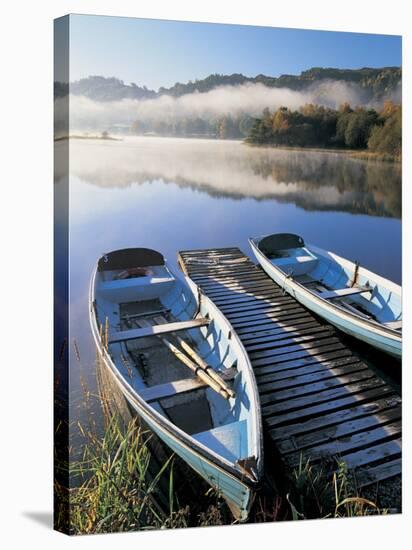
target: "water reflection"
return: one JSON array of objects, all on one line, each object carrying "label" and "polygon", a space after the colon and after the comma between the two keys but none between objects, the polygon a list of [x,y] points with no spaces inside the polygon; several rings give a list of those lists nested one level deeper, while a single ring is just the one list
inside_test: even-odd
[{"label": "water reflection", "polygon": [[72,141],[70,145],[71,172],[82,180],[104,188],[119,188],[156,181],[175,184],[202,192],[214,197],[239,198],[252,198],[258,200],[274,199],[279,202],[293,203],[306,210],[340,211],[397,218],[401,218],[401,167],[397,164],[359,160],[340,153],[304,151],[290,151],[268,148],[254,148],[231,141],[171,139],[163,138],[126,138],[120,142],[84,141]]},{"label": "water reflection", "polygon": [[[401,283],[401,199],[400,170],[398,166],[382,163],[368,163],[337,154],[250,148],[238,142],[145,138],[127,138],[123,141],[70,140],[70,220],[69,235],[70,271],[69,275],[70,299],[70,391],[71,415],[75,420],[85,414],[81,403],[82,387],[79,378],[80,365],[86,385],[93,391],[95,386],[94,351],[88,320],[88,289],[91,274],[96,261],[103,253],[119,248],[143,246],[159,250],[164,254],[175,273],[179,274],[176,258],[178,251],[196,248],[237,246],[251,256],[248,237],[275,232],[296,232],[309,242],[348,258],[396,282]],[[56,187],[64,187],[63,173],[56,173]],[[76,359],[71,343],[76,340],[81,362]],[[56,146],[56,170],[60,168],[59,157],[60,141]]]}]

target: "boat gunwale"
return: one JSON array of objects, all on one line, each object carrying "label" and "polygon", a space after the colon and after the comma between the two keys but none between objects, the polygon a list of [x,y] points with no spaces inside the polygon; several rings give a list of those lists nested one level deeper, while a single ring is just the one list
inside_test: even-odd
[{"label": "boat gunwale", "polygon": [[[295,279],[288,278],[288,284],[293,289],[305,294],[323,307],[331,311],[338,310],[340,315],[347,318],[349,320],[354,321],[361,326],[366,326],[367,329],[374,329],[375,332],[379,332],[386,337],[390,336],[392,340],[402,342],[402,334],[397,330],[391,328],[371,319],[366,319],[344,308],[337,303],[333,303],[316,294]],[[270,264],[270,267],[286,279],[287,275],[281,269],[271,262],[269,258],[260,250],[255,240],[262,237],[255,238],[249,238],[249,243],[254,253],[261,257]],[[378,278],[382,281],[388,282],[392,285],[396,286],[401,289],[398,285],[362,267],[363,274],[370,273],[373,277]],[[354,265],[354,263],[331,252],[327,252],[338,259],[348,264]],[[308,244],[309,250],[324,252],[322,249]]]},{"label": "boat gunwale", "polygon": [[[201,443],[175,425],[169,420],[158,413],[150,404],[145,401],[133,387],[129,384],[121,374],[108,352],[103,348],[99,338],[95,308],[95,282],[97,271],[97,263],[90,281],[89,294],[89,319],[92,333],[95,344],[100,356],[122,390],[133,403],[137,411],[141,410],[146,415],[162,430],[190,451],[198,454],[203,459],[233,478],[238,482],[250,489],[255,490],[261,481],[263,469],[262,467],[258,468],[258,479],[254,480],[246,475],[232,462],[223,457]],[[258,465],[262,463],[261,442],[257,447],[261,455],[260,457],[256,457]],[[212,307],[216,308],[209,298],[205,297]],[[262,433],[260,430],[258,441],[262,440]],[[248,355],[244,357],[248,359]]]},{"label": "boat gunwale", "polygon": [[[255,415],[255,425],[253,430],[256,435],[256,445],[258,457],[256,457],[258,477],[260,481],[263,475],[264,463],[263,434],[263,429],[261,409],[260,396],[256,379],[249,355],[235,328],[226,316],[224,312],[215,304],[211,298],[204,294],[200,286],[195,283],[189,276],[184,274],[184,277],[189,287],[193,285],[192,291],[195,290],[202,296],[202,300],[205,300],[209,307],[214,310],[214,315],[221,317],[230,332],[232,344],[235,342],[239,352],[243,356],[245,363],[245,371],[248,375],[248,380],[255,404],[254,410],[256,411]],[[248,392],[249,398],[251,397],[250,392]]]}]

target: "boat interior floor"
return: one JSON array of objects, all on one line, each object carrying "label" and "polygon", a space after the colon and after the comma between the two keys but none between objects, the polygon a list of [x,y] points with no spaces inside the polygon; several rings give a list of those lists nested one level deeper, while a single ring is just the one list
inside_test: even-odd
[{"label": "boat interior floor", "polygon": [[[339,296],[332,301],[340,306],[366,319],[377,321],[376,317],[368,311],[360,304],[352,299],[351,294],[347,295]],[[329,292],[333,293],[336,290],[313,278],[305,274],[294,277],[295,280],[310,290],[320,294]],[[354,295],[362,293],[360,290],[354,293]]]},{"label": "boat interior floor", "polygon": [[[122,344],[133,365],[139,372],[148,389],[172,382],[187,380],[198,380],[193,372],[180,361],[176,357],[162,342],[160,338],[151,336],[128,341]],[[157,399],[163,410],[173,423],[190,435],[212,429],[213,425],[205,387],[196,387],[194,384],[192,390],[188,384],[188,390]],[[120,304],[120,314],[122,321],[122,329],[139,328],[138,319],[152,320],[161,310],[169,322],[177,321],[169,314],[165,313],[164,307],[159,300],[149,300],[142,302]],[[189,343],[195,347],[187,333],[183,332],[179,334]],[[176,343],[172,335],[167,335],[167,338]],[[144,313],[145,311],[149,315],[139,315]],[[133,318],[133,314],[139,316]]]},{"label": "boat interior floor", "polygon": [[120,330],[126,330],[131,327],[130,321],[140,317],[142,318],[167,313],[162,303],[157,299],[151,299],[149,300],[134,302],[120,303],[120,315],[121,321]]}]

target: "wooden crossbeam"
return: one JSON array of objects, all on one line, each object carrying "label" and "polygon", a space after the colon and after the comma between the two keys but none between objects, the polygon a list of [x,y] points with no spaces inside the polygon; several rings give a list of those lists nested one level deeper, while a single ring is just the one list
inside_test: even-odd
[{"label": "wooden crossbeam", "polygon": [[349,296],[363,293],[368,292],[372,292],[373,288],[366,286],[361,287],[349,287],[341,289],[338,289],[322,292],[317,295],[322,298],[327,300],[336,299]]},{"label": "wooden crossbeam", "polygon": [[205,382],[196,377],[191,379],[184,379],[158,385],[144,389],[139,392],[139,395],[148,402],[156,401],[160,399],[171,397],[178,394],[185,393],[207,386]]},{"label": "wooden crossbeam", "polygon": [[[195,378],[189,378],[161,384],[146,388],[140,391],[139,395],[148,402],[175,396],[176,395],[193,391],[204,387],[208,387],[208,384],[203,380],[197,377]],[[220,376],[226,381],[233,380],[236,374],[236,369],[226,369],[223,371],[219,371]]]},{"label": "wooden crossbeam", "polygon": [[109,339],[109,344],[152,336],[158,336],[158,335],[201,327],[209,324],[210,320],[205,318],[197,318],[197,319],[151,326],[137,329],[133,329],[122,331],[112,333]]}]

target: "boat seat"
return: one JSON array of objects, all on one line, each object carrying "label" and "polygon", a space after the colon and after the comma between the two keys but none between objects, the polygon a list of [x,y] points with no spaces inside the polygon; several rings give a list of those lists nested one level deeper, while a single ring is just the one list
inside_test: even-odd
[{"label": "boat seat", "polygon": [[172,277],[145,276],[143,277],[136,277],[128,279],[120,279],[105,281],[101,282],[99,289],[101,296],[108,301],[120,303],[141,300],[147,300],[157,298],[172,288],[176,280]]},{"label": "boat seat", "polygon": [[338,289],[322,292],[317,294],[318,297],[328,300],[341,298],[363,293],[368,292],[372,292],[373,288],[369,286],[362,287],[346,287],[342,289]]},{"label": "boat seat", "polygon": [[193,435],[193,438],[223,457],[233,462],[237,460],[248,456],[247,422],[245,418],[244,420],[238,421],[228,424],[210,429]]},{"label": "boat seat", "polygon": [[[166,398],[175,396],[175,395],[192,391],[204,387],[208,388],[210,386],[199,378],[189,378],[161,384],[139,390],[139,395],[144,398],[148,402],[155,401]],[[236,374],[236,369],[228,368],[223,371],[217,371],[224,381],[233,380]]]},{"label": "boat seat", "polygon": [[191,378],[179,380],[172,382],[152,386],[139,391],[139,395],[148,402],[156,401],[183,393],[190,392],[208,385],[197,377],[195,378]]},{"label": "boat seat", "polygon": [[305,274],[313,270],[318,262],[318,259],[310,255],[301,255],[297,256],[272,259],[272,264],[282,269],[285,273],[289,274],[289,272],[294,276],[300,276]]},{"label": "boat seat", "polygon": [[204,318],[198,318],[191,320],[150,326],[142,328],[115,332],[111,333],[109,340],[109,344],[125,341],[146,337],[154,336],[158,336],[163,334],[196,328],[210,324],[210,319]]}]

